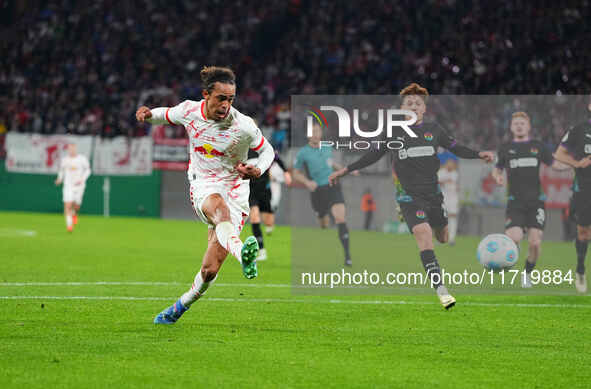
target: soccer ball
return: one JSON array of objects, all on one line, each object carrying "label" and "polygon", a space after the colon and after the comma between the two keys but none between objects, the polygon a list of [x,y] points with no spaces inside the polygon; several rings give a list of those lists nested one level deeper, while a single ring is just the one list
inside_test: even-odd
[{"label": "soccer ball", "polygon": [[492,270],[499,270],[511,268],[516,263],[518,259],[519,252],[517,247],[513,240],[506,235],[502,234],[490,234],[481,240],[477,249],[477,260],[486,268]]}]

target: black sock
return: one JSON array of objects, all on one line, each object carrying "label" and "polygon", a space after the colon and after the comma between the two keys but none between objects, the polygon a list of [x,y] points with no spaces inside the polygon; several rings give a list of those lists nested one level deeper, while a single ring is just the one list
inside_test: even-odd
[{"label": "black sock", "polygon": [[[442,284],[441,275],[441,269],[436,258],[433,250],[424,250],[420,252],[420,257],[428,277],[430,278],[432,286],[436,289]],[[433,275],[438,274],[438,277]]]},{"label": "black sock", "polygon": [[346,259],[350,259],[349,243],[349,232],[346,224],[344,223],[339,223],[341,224],[337,224],[339,237],[340,239],[345,252],[345,257]]},{"label": "black sock", "polygon": [[263,237],[262,232],[260,225],[260,223],[252,223],[252,228],[253,234],[257,240],[259,247],[259,249],[263,249],[264,247]]},{"label": "black sock", "polygon": [[586,256],[588,245],[588,241],[581,241],[577,238],[575,241],[575,244],[577,256],[577,273],[581,274],[585,274],[585,268],[584,261]]},{"label": "black sock", "polygon": [[525,266],[524,267],[527,273],[531,273],[531,272],[534,268],[536,264],[537,263],[533,263],[529,262],[529,258],[527,258],[525,262]]}]

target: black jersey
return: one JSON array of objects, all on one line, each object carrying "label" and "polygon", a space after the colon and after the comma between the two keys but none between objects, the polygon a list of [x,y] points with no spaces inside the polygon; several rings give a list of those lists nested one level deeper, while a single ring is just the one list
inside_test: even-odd
[{"label": "black jersey", "polygon": [[[571,127],[563,137],[561,141],[561,145],[566,148],[574,159],[579,160],[591,155],[591,120],[588,120],[572,127]],[[575,169],[575,182],[573,188],[575,192],[584,191],[591,191],[591,166],[584,168],[579,168]]]},{"label": "black jersey", "polygon": [[437,174],[440,168],[440,161],[437,155],[438,146],[441,146],[447,149],[451,149],[455,146],[456,142],[452,137],[448,135],[440,125],[436,123],[425,123],[422,125],[410,127],[419,137],[413,138],[407,135],[402,136],[402,142],[404,147],[394,152],[393,157],[394,169],[404,191],[411,196],[419,196],[423,197],[440,192],[438,184],[438,178]]},{"label": "black jersey", "polygon": [[[394,167],[399,183],[397,190],[399,198],[408,198],[417,197],[426,198],[440,193],[437,173],[440,167],[440,163],[437,152],[439,146],[447,149],[462,158],[478,158],[478,152],[457,144],[455,139],[448,134],[439,124],[433,122],[409,127],[418,136],[414,138],[401,131],[393,136],[393,140],[401,141],[403,147],[392,152]],[[368,153],[358,161],[348,166],[348,171],[360,169],[376,161],[390,150],[383,146],[379,150]]]},{"label": "black jersey", "polygon": [[508,185],[507,192],[509,200],[518,200],[528,202],[538,200],[545,200],[545,195],[541,186],[540,173],[540,166],[542,162],[547,165],[551,165],[553,161],[552,153],[548,149],[541,141],[535,140],[531,140],[523,142],[512,142],[503,144],[498,151],[498,160],[496,167],[500,169],[507,169]]}]

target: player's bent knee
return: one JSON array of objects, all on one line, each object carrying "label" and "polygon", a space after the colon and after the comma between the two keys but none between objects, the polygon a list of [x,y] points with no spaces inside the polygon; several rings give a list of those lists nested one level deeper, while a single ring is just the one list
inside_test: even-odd
[{"label": "player's bent knee", "polygon": [[591,239],[591,227],[579,227],[577,235],[579,241],[590,241]]},{"label": "player's bent knee", "polygon": [[518,231],[513,229],[509,229],[505,231],[505,234],[511,238],[515,243],[519,243],[523,238],[523,233],[520,231]]},{"label": "player's bent knee", "polygon": [[533,247],[538,248],[541,246],[541,239],[536,238],[534,239],[529,239],[528,242],[529,246]]},{"label": "player's bent knee", "polygon": [[224,200],[219,194],[211,194],[206,200],[202,208],[203,211],[208,218],[216,225],[222,222],[231,220],[230,213],[229,209]]},{"label": "player's bent knee", "polygon": [[449,234],[447,229],[443,229],[439,231],[438,231],[436,235],[436,239],[441,243],[447,243],[449,240]]},{"label": "player's bent knee", "polygon": [[426,242],[431,240],[432,238],[432,230],[430,226],[426,223],[422,223],[413,227],[412,232],[415,237],[418,241],[424,241]]}]

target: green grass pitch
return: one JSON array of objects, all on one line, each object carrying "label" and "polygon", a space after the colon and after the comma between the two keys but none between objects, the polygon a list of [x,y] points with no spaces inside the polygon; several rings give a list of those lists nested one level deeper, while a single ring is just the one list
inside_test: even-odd
[{"label": "green grass pitch", "polygon": [[[228,257],[214,286],[173,326],[152,325],[153,317],[187,289],[200,265],[206,238],[206,227],[198,222],[82,216],[73,234],[66,234],[62,215],[0,213],[0,388],[192,388],[217,387],[242,388],[380,387],[389,388],[588,388],[591,382],[591,355],[587,347],[591,341],[591,300],[588,296],[560,295],[481,294],[457,293],[458,305],[450,311],[443,311],[433,294],[338,296],[310,296],[291,293],[291,230],[281,226],[265,241],[271,258],[259,264],[259,277],[253,281],[244,279],[237,261]],[[351,231],[354,259],[360,257],[358,242],[370,240],[374,245],[396,244],[397,251],[411,262],[409,269],[421,270],[417,252],[410,237],[367,233]],[[436,246],[444,265],[457,266],[474,263],[475,238],[461,238],[455,248]],[[574,262],[573,244],[544,242],[543,255],[572,266]]]}]

